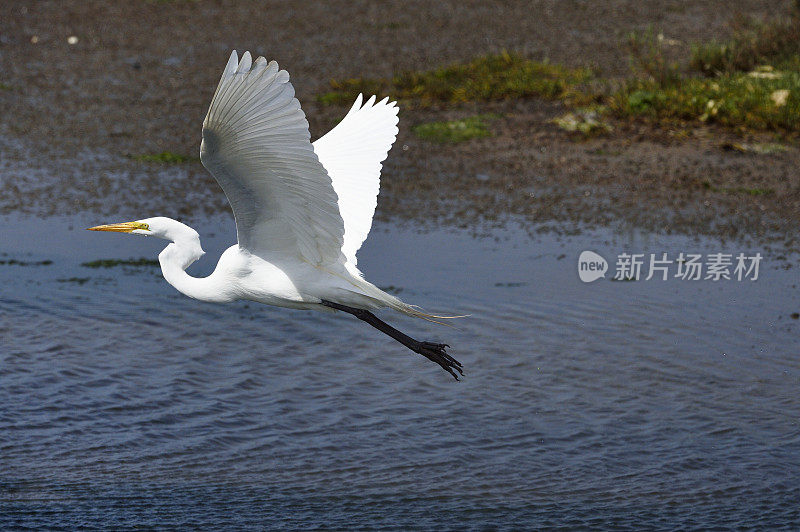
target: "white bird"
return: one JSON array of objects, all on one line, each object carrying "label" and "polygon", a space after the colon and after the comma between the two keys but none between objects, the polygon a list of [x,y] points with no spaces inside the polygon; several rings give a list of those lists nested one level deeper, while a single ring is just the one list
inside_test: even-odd
[{"label": "white bird", "polygon": [[380,320],[370,310],[389,308],[411,316],[427,319],[444,318],[430,315],[369,283],[357,267],[356,253],[369,233],[377,202],[380,170],[397,135],[398,107],[386,98],[376,104],[374,95],[364,104],[361,94],[339,125],[311,144],[308,123],[296,97],[287,72],[261,57],[252,62],[250,52],[245,52],[240,60],[233,50],[215,93],[202,127],[201,160],[221,186],[233,209],[239,242],[223,252],[213,273],[205,278],[194,278],[184,271],[204,254],[197,231],[184,224],[164,216],[93,227],[89,230],[119,232],[160,237],[171,242],[158,256],[165,280],[183,294],[202,301],[219,302],[250,300],[281,307],[348,312],[436,363],[457,379],[463,366],[445,351],[446,344],[417,341]]}]

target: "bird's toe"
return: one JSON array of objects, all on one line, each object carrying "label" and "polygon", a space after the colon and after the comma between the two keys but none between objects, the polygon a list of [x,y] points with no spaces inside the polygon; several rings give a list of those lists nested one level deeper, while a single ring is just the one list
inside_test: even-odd
[{"label": "bird's toe", "polygon": [[449,373],[458,381],[459,377],[456,372],[463,376],[462,364],[445,351],[447,344],[443,344],[430,342],[420,342],[418,348],[417,352],[439,365]]}]

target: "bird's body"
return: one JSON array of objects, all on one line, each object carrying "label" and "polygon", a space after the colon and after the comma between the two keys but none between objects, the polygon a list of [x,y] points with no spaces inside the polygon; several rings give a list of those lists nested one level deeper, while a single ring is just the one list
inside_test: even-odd
[{"label": "bird's body", "polygon": [[172,241],[158,256],[165,279],[180,292],[198,300],[221,303],[245,299],[286,308],[349,312],[441,366],[455,377],[462,366],[445,352],[445,345],[413,340],[380,320],[369,311],[387,307],[414,317],[435,318],[366,281],[357,267],[356,255],[370,229],[377,201],[380,169],[397,134],[397,108],[394,102],[357,99],[349,113],[333,130],[312,144],[307,123],[286,72],[261,57],[253,63],[248,52],[241,59],[233,52],[222,76],[203,124],[201,161],[221,185],[233,209],[239,242],[223,252],[213,273],[206,278],[193,278],[184,270],[204,254],[197,231],[171,218],[157,217],[91,229],[157,236]]},{"label": "bird's body", "polygon": [[[237,245],[230,246],[221,256],[213,273],[203,279],[190,276],[185,269],[203,255],[198,238],[182,239],[178,237],[177,241],[167,246],[158,256],[165,279],[184,295],[203,301],[221,303],[244,299],[281,307],[330,311],[328,307],[321,305],[322,299],[362,309],[376,309],[396,304],[399,300],[350,272],[340,264],[332,264],[325,269],[288,257],[255,255]],[[175,222],[175,232],[179,233],[182,229],[175,220],[163,219],[161,223]],[[152,226],[154,219],[142,220]],[[184,226],[186,230],[193,232],[188,226]]]}]

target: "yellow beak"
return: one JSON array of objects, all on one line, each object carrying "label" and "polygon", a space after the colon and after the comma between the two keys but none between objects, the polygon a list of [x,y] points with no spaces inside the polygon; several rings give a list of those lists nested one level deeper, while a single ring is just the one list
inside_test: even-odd
[{"label": "yellow beak", "polygon": [[130,233],[138,229],[149,230],[149,226],[145,223],[137,222],[125,222],[121,223],[117,223],[97,226],[89,228],[86,230],[99,231],[110,231],[115,232]]}]

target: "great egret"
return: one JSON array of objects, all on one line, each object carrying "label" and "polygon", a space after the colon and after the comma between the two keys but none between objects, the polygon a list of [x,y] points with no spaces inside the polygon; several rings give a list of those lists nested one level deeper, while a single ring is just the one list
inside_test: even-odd
[{"label": "great egret", "polygon": [[197,231],[166,216],[92,227],[93,231],[110,231],[159,237],[172,242],[158,255],[165,280],[183,294],[202,301],[227,302],[244,299],[287,308],[348,312],[446,369],[457,381],[463,366],[446,352],[446,344],[417,341],[379,319],[370,310],[388,307],[405,314],[426,319],[442,318],[427,314],[370,284],[357,268],[356,254],[369,232],[377,202],[380,169],[398,132],[397,105],[386,98],[377,103],[374,95],[364,104],[361,94],[340,124],[312,144],[307,122],[286,71],[260,57],[253,62],[249,52],[244,53],[240,62],[234,50],[225,67],[202,128],[201,161],[221,186],[233,209],[239,242],[224,251],[213,273],[206,278],[193,278],[184,271],[204,254]]}]

